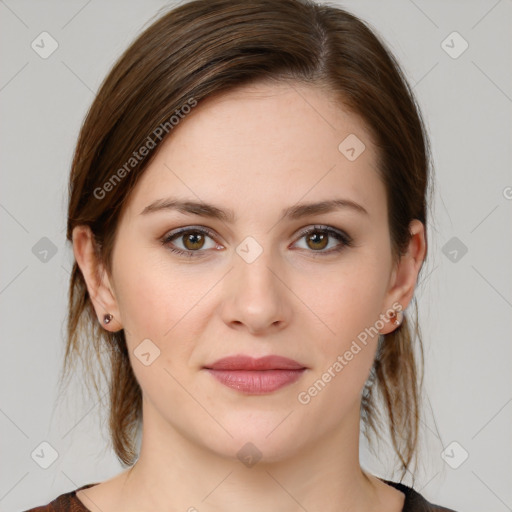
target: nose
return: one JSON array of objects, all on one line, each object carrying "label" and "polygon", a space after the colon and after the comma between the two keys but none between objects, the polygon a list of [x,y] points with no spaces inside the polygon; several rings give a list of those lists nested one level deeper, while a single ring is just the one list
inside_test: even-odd
[{"label": "nose", "polygon": [[249,263],[237,254],[234,257],[234,267],[224,281],[222,315],[224,322],[232,328],[241,330],[246,329],[250,334],[257,335],[270,334],[279,331],[289,324],[292,314],[292,306],[290,302],[290,293],[286,285],[286,280],[282,270],[265,250],[257,259]]}]

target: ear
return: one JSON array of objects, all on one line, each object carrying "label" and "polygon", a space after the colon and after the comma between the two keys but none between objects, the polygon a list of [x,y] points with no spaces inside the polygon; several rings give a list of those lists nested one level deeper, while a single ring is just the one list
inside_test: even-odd
[{"label": "ear", "polygon": [[[84,277],[89,294],[100,323],[107,330],[113,332],[122,329],[117,301],[107,272],[103,264],[99,261],[97,250],[91,230],[87,225],[81,225],[74,228],[72,236],[74,256],[79,267]],[[106,324],[104,321],[104,317],[107,313],[113,316],[112,320]]]},{"label": "ear", "polygon": [[[412,300],[417,282],[418,275],[426,254],[426,245],[424,224],[415,218],[409,225],[409,229],[411,236],[406,253],[401,256],[399,261],[394,268],[390,279],[388,292],[386,293],[385,304],[388,310],[393,309],[392,305],[398,302],[401,306],[401,311],[404,311]],[[397,326],[391,321],[387,321],[385,325],[379,332],[383,335],[393,331]]]}]

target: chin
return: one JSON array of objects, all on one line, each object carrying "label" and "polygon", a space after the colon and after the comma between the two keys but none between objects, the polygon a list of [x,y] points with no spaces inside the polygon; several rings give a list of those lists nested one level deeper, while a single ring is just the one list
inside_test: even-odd
[{"label": "chin", "polygon": [[304,436],[306,429],[302,426],[291,420],[291,416],[286,418],[289,411],[270,412],[266,411],[259,416],[255,411],[245,415],[239,416],[231,421],[225,420],[221,422],[233,437],[227,435],[218,435],[206,441],[210,449],[220,456],[238,460],[248,467],[256,464],[280,462],[293,456],[302,445],[307,444]]}]

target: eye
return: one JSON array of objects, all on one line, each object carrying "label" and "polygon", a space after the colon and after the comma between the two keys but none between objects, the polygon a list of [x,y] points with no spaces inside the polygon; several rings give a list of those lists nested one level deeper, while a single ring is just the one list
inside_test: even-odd
[{"label": "eye", "polygon": [[350,247],[353,243],[352,238],[347,234],[334,228],[327,226],[312,226],[301,232],[300,235],[299,241],[305,240],[303,246],[299,248],[322,254],[329,254],[341,251],[347,246]]},{"label": "eye", "polygon": [[[207,250],[216,249],[218,250],[224,247],[214,241],[215,234],[207,228],[197,227],[187,227],[175,230],[165,235],[161,240],[162,245],[166,246],[172,252],[182,256],[193,257],[200,257],[204,256]],[[339,252],[345,248],[353,245],[352,238],[347,234],[335,228],[327,226],[316,225],[303,230],[300,234],[299,239],[294,245],[299,248],[307,250],[318,255],[325,255]],[[302,247],[298,243],[304,240]]]},{"label": "eye", "polygon": [[213,232],[204,228],[192,227],[186,227],[172,232],[165,235],[161,241],[163,245],[168,246],[170,251],[181,255],[192,257],[202,256],[205,251],[209,249],[217,249],[222,247],[217,244],[213,238]]}]

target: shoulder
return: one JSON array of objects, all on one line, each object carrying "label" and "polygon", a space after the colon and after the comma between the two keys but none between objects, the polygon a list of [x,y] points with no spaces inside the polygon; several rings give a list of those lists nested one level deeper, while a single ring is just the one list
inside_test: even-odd
[{"label": "shoulder", "polygon": [[96,483],[91,483],[64,494],[62,494],[46,505],[39,506],[25,511],[23,512],[90,512],[84,505],[76,496],[77,491],[97,485]]},{"label": "shoulder", "polygon": [[405,500],[402,512],[456,512],[454,510],[430,503],[420,494],[414,490],[414,489],[403,484],[386,480],[383,481],[405,494]]}]

